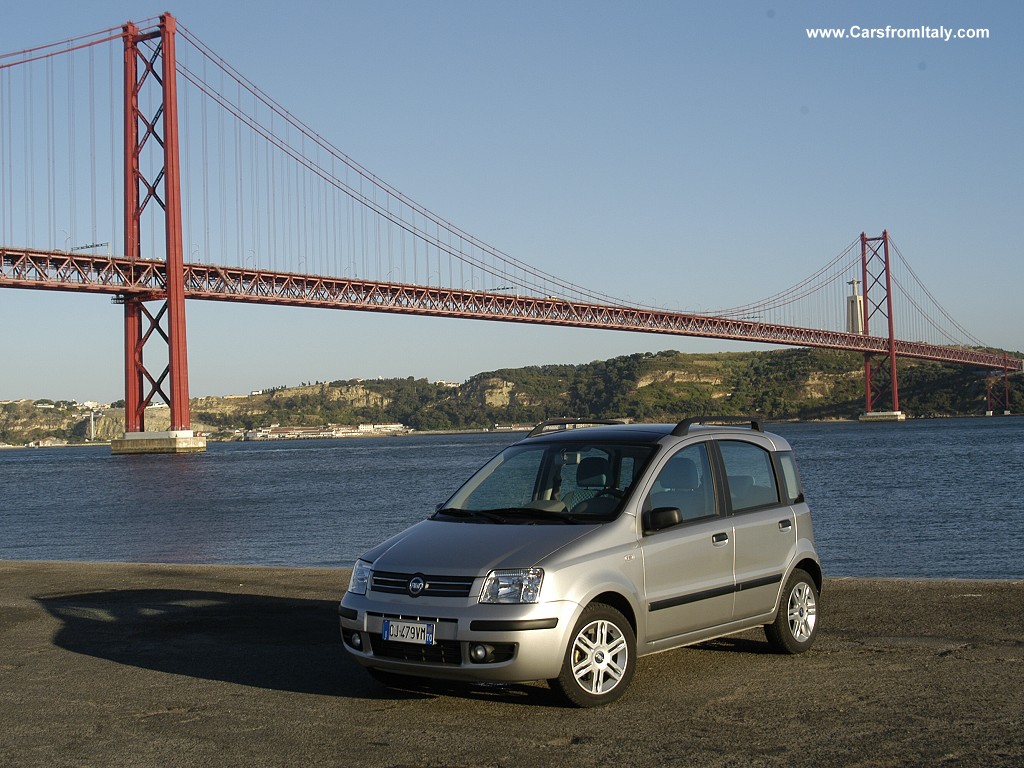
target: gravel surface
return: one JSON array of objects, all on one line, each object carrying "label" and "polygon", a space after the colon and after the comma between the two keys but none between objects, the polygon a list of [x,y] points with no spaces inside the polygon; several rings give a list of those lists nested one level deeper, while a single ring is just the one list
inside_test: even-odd
[{"label": "gravel surface", "polygon": [[347,570],[0,561],[0,766],[501,766],[634,765],[743,766],[1024,766],[1024,582],[827,579],[821,598],[821,629],[815,649],[799,657],[772,654],[758,631],[642,658],[632,688],[618,704],[588,711],[564,707],[543,683],[498,687],[420,686],[407,690],[385,689],[347,658],[337,634],[336,606],[349,577]]}]

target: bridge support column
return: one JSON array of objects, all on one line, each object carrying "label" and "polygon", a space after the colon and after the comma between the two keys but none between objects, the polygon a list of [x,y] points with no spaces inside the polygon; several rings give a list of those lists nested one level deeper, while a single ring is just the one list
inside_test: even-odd
[{"label": "bridge support column", "polygon": [[[896,342],[893,317],[888,233],[886,229],[880,237],[869,238],[862,231],[861,238],[862,276],[864,288],[863,305],[863,334],[869,335],[870,319],[881,314],[887,321],[888,342],[886,355],[865,352],[865,413],[860,416],[860,421],[903,421],[906,417],[899,407],[898,380],[896,358]],[[875,410],[888,393],[892,410]]]},{"label": "bridge support column", "polygon": [[[124,26],[124,155],[125,255],[132,260],[141,259],[142,216],[151,203],[157,203],[164,214],[151,208],[154,228],[164,228],[166,293],[125,293],[117,300],[125,306],[125,438],[111,442],[113,453],[171,453],[205,451],[206,438],[193,435],[190,425],[185,308],[175,54],[175,18],[164,13],[157,32],[142,35],[132,22]],[[157,396],[170,407],[170,430],[165,432],[145,432],[145,410]],[[144,363],[144,346],[155,337],[165,341],[166,365],[160,374],[152,375]],[[146,86],[158,107],[150,118],[140,112],[140,95]],[[142,167],[160,168],[150,181],[143,174]],[[150,300],[163,302],[154,314],[146,305]]]},{"label": "bridge support column", "polygon": [[1000,388],[997,383],[997,379],[995,373],[990,373],[986,375],[987,394],[987,407],[986,416],[992,416],[996,410],[1002,408],[1002,415],[1010,415],[1009,376],[1009,366],[1003,368],[1002,377],[1002,392],[1000,392]]}]

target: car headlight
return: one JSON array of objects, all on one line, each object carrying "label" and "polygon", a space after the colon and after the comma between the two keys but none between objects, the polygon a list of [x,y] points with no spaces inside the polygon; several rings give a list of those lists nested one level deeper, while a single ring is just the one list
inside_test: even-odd
[{"label": "car headlight", "polygon": [[544,573],[542,568],[529,568],[525,569],[492,570],[484,580],[479,600],[480,603],[506,604],[536,603],[539,598]]},{"label": "car headlight", "polygon": [[365,595],[368,587],[372,572],[372,567],[370,563],[362,560],[357,560],[352,570],[348,591],[354,594]]}]

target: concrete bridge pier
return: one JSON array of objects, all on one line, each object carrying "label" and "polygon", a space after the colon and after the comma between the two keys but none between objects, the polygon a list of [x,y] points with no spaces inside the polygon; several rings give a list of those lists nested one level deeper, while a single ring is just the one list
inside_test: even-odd
[{"label": "concrete bridge pier", "polygon": [[206,451],[206,437],[201,435],[197,436],[190,430],[175,430],[160,432],[133,432],[125,433],[122,439],[111,440],[112,454],[117,455],[148,454],[165,454],[198,453]]},{"label": "concrete bridge pier", "polygon": [[906,414],[898,410],[896,411],[874,411],[863,413],[858,417],[860,422],[901,422],[906,420]]}]

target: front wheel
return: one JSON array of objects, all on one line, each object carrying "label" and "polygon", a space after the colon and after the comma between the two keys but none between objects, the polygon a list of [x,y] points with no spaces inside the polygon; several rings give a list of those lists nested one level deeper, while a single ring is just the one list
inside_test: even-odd
[{"label": "front wheel", "polygon": [[782,593],[782,598],[774,622],[764,627],[768,643],[778,652],[791,654],[802,653],[811,647],[816,637],[818,625],[818,591],[815,582],[807,573],[797,568],[790,576]]},{"label": "front wheel", "polygon": [[592,603],[584,609],[573,630],[565,655],[559,677],[548,682],[574,706],[590,707],[608,704],[618,699],[626,690],[634,674],[636,661],[636,640],[631,625],[619,611],[604,604]]}]

